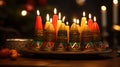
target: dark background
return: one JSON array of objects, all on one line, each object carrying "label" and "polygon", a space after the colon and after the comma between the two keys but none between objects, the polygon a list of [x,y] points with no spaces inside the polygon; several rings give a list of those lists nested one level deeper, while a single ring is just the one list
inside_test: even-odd
[{"label": "dark background", "polygon": [[[33,38],[34,32],[35,19],[36,15],[36,10],[39,9],[41,13],[42,21],[43,19],[43,25],[45,22],[46,14],[49,13],[52,18],[53,13],[53,9],[56,8],[57,8],[58,12],[61,12],[62,14],[62,16],[66,16],[66,20],[64,21],[69,21],[70,25],[74,22],[72,22],[73,17],[76,17],[80,19],[81,20],[83,10],[84,11],[86,12],[86,16],[88,17],[88,13],[90,13],[95,16],[97,17],[97,21],[100,27],[101,32],[102,31],[101,20],[101,6],[104,5],[107,7],[107,31],[109,35],[108,35],[107,39],[111,47],[113,44],[113,35],[112,24],[113,26],[112,19],[113,18],[112,11],[112,6],[113,8],[112,0],[83,0],[86,1],[81,4],[77,4],[76,1],[77,0],[0,0],[4,2],[3,5],[0,5],[0,38],[1,44],[3,43],[6,38]],[[20,13],[23,9],[27,10],[28,12],[27,16],[21,16]],[[120,40],[119,32],[117,32],[117,38],[119,42],[119,38]],[[119,22],[120,20],[120,19],[118,20]],[[119,8],[120,10],[120,7]],[[120,18],[120,15],[119,16]]]}]

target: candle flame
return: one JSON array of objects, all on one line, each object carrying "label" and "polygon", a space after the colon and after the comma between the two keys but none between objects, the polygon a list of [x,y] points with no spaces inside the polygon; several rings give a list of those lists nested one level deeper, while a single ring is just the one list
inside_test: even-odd
[{"label": "candle flame", "polygon": [[57,14],[57,10],[58,9],[54,8],[54,14]]},{"label": "candle flame", "polygon": [[83,11],[83,16],[85,16],[85,11]]},{"label": "candle flame", "polygon": [[49,21],[49,14],[46,15],[46,20]]},{"label": "candle flame", "polygon": [[73,18],[73,22],[76,23],[77,19],[75,18]]},{"label": "candle flame", "polygon": [[65,20],[65,15],[62,19],[63,23]]},{"label": "candle flame", "polygon": [[79,19],[76,20],[77,24],[79,24]]},{"label": "candle flame", "polygon": [[101,10],[103,11],[106,11],[106,6],[101,6]]},{"label": "candle flame", "polygon": [[113,0],[113,4],[118,4],[118,0]]},{"label": "candle flame", "polygon": [[85,21],[86,26],[87,25],[87,21]]},{"label": "candle flame", "polygon": [[89,12],[89,17],[91,20],[91,14]]},{"label": "candle flame", "polygon": [[61,19],[61,13],[59,11],[58,19]]},{"label": "candle flame", "polygon": [[67,25],[70,23],[67,21],[66,24]]},{"label": "candle flame", "polygon": [[26,10],[22,10],[21,13],[22,16],[26,16],[27,15],[27,11]]},{"label": "candle flame", "polygon": [[50,18],[50,23],[52,23],[52,18]]},{"label": "candle flame", "polygon": [[37,11],[37,15],[40,15],[40,11],[38,9]]},{"label": "candle flame", "polygon": [[96,16],[94,16],[94,22],[96,22]]}]

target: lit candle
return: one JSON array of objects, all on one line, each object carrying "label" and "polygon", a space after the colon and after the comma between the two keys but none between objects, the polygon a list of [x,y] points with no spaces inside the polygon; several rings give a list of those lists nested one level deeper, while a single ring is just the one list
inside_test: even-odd
[{"label": "lit candle", "polygon": [[102,27],[106,27],[107,23],[107,16],[106,18],[107,15],[106,10],[106,6],[101,6],[101,10],[102,16],[101,15],[102,21]]},{"label": "lit candle", "polygon": [[62,23],[59,30],[66,30],[65,25],[65,23]]},{"label": "lit candle", "polygon": [[77,21],[75,17],[73,20],[73,22],[71,26],[70,30],[78,30],[76,22]]},{"label": "lit candle", "polygon": [[58,19],[57,10],[58,9],[54,8],[54,13],[52,21],[53,27],[54,25],[55,32],[56,34],[57,26],[57,21]]},{"label": "lit candle", "polygon": [[90,30],[91,32],[92,30],[93,20],[91,18],[91,14],[89,13],[88,25],[88,26]]},{"label": "lit candle", "polygon": [[65,25],[67,32],[67,36],[68,42],[69,44],[69,27],[68,22],[66,22],[66,27]]},{"label": "lit candle", "polygon": [[47,14],[46,17],[46,21],[44,29],[47,30],[49,25],[50,25],[49,16],[49,14]]},{"label": "lit candle", "polygon": [[99,26],[96,21],[96,17],[94,15],[94,19],[93,28],[93,32],[92,30],[93,34],[92,32],[93,41],[100,41],[101,38],[99,37],[101,37],[100,34]]},{"label": "lit candle", "polygon": [[62,23],[61,17],[61,13],[60,12],[58,16],[57,27],[57,34],[58,32],[58,31]]},{"label": "lit candle", "polygon": [[35,26],[35,30],[43,30],[42,21],[41,16],[39,16],[40,14],[39,10],[37,10],[36,22]]},{"label": "lit candle", "polygon": [[81,30],[83,31],[84,26],[86,25],[86,21],[85,12],[83,12],[83,17],[81,19]]},{"label": "lit candle", "polygon": [[88,26],[87,21],[85,21],[85,24],[83,28],[83,31],[89,31],[89,27]]},{"label": "lit candle", "polygon": [[79,19],[76,19],[77,27],[78,31],[80,35],[80,42],[81,40],[81,35],[82,31],[80,26],[79,23],[80,22]]},{"label": "lit candle", "polygon": [[113,24],[118,24],[118,0],[113,0]]},{"label": "lit candle", "polygon": [[50,25],[48,26],[48,30],[51,32],[55,32],[54,26],[53,26],[52,22],[52,18],[50,18]]},{"label": "lit candle", "polygon": [[76,19],[77,27],[80,34],[80,28],[79,21],[80,23],[79,19]]},{"label": "lit candle", "polygon": [[94,15],[94,18],[93,29],[94,32],[100,32],[99,27],[99,26],[96,21],[96,17]]},{"label": "lit candle", "polygon": [[66,30],[65,27],[65,23],[63,23],[65,20],[65,15],[62,19],[62,22],[60,26],[59,30]]}]

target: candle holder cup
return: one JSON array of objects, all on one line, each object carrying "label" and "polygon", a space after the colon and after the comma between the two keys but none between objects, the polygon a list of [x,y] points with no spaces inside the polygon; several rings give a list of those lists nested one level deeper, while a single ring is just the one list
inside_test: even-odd
[{"label": "candle holder cup", "polygon": [[66,51],[67,49],[67,40],[68,42],[67,35],[67,31],[65,30],[59,30],[58,33],[57,40],[55,44],[54,50],[57,51]]},{"label": "candle holder cup", "polygon": [[43,36],[43,30],[36,30],[35,33],[34,40],[31,46],[30,47],[34,50],[38,50],[39,51],[40,50],[42,45],[44,41]]},{"label": "candle holder cup", "polygon": [[91,32],[89,31],[84,31],[82,32],[81,41],[82,41],[81,45],[81,49],[84,51],[89,51],[87,50],[91,51],[94,51],[94,46],[92,41],[93,39],[92,35],[93,36]]},{"label": "candle holder cup", "polygon": [[81,44],[80,39],[80,32],[79,34],[78,30],[71,30],[70,33],[70,42],[68,46],[69,51],[80,51],[81,46],[79,45]]},{"label": "candle holder cup", "polygon": [[93,37],[93,42],[96,50],[99,51],[99,49],[102,43],[100,33],[101,32],[95,31],[93,33],[92,31]]},{"label": "candle holder cup", "polygon": [[44,39],[43,37],[44,41],[44,42],[42,46],[41,45],[41,50],[44,51],[52,51],[56,40],[54,31],[49,31],[45,30],[44,33]]}]

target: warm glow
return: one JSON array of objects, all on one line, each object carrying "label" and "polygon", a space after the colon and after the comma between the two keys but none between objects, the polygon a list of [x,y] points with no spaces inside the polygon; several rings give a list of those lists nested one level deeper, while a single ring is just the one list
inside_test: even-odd
[{"label": "warm glow", "polygon": [[37,11],[37,15],[40,15],[40,11],[38,9]]},{"label": "warm glow", "polygon": [[4,5],[4,1],[2,0],[0,0],[0,6]]},{"label": "warm glow", "polygon": [[50,18],[50,23],[52,23],[52,18]]},{"label": "warm glow", "polygon": [[77,24],[79,24],[79,19],[76,20]]},{"label": "warm glow", "polygon": [[106,6],[101,6],[101,10],[103,11],[106,11]]},{"label": "warm glow", "polygon": [[65,15],[62,19],[63,23],[65,20]]},{"label": "warm glow", "polygon": [[67,25],[70,23],[66,22],[66,26]]},{"label": "warm glow", "polygon": [[91,20],[91,14],[89,12],[89,17]]},{"label": "warm glow", "polygon": [[76,3],[81,6],[82,5],[84,4],[86,0],[76,0]]},{"label": "warm glow", "polygon": [[12,38],[8,39],[5,40],[7,41],[33,41],[33,39],[27,39],[15,38],[10,39]]},{"label": "warm glow", "polygon": [[46,20],[49,21],[49,14],[46,15]]},{"label": "warm glow", "polygon": [[114,25],[113,28],[115,30],[120,31],[120,26],[118,25]]},{"label": "warm glow", "polygon": [[96,17],[94,15],[94,22],[96,22]]},{"label": "warm glow", "polygon": [[118,0],[113,0],[113,4],[118,4]]},{"label": "warm glow", "polygon": [[27,15],[27,11],[26,10],[22,10],[21,13],[22,16],[26,16]]},{"label": "warm glow", "polygon": [[76,24],[77,19],[75,18],[73,18],[73,22],[75,22]]},{"label": "warm glow", "polygon": [[85,11],[83,11],[83,16],[85,16]]},{"label": "warm glow", "polygon": [[85,21],[86,26],[87,25],[87,21]]},{"label": "warm glow", "polygon": [[61,13],[59,12],[58,17],[59,21],[61,18]]},{"label": "warm glow", "polygon": [[54,8],[54,14],[57,14],[57,10],[58,9]]}]

